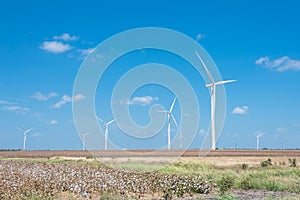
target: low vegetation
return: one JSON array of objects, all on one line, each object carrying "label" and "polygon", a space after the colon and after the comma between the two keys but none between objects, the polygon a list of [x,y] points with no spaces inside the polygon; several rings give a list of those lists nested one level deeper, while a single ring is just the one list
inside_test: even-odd
[{"label": "low vegetation", "polygon": [[66,194],[77,197],[84,198],[93,198],[95,195],[101,199],[137,199],[146,195],[154,195],[159,198],[170,199],[178,197],[190,196],[212,192],[216,194],[216,199],[235,199],[230,192],[234,190],[252,190],[285,191],[300,194],[300,169],[297,165],[297,160],[293,158],[285,159],[289,165],[282,165],[282,162],[277,164],[270,159],[262,161],[260,165],[252,166],[245,164],[226,166],[217,166],[199,161],[179,161],[170,165],[164,166],[160,163],[126,162],[128,163],[114,163],[114,169],[96,161],[69,161],[56,158],[58,159],[0,159],[0,199],[56,199],[58,195],[62,195]]},{"label": "low vegetation", "polygon": [[93,198],[98,194],[109,194],[123,196],[130,196],[139,197],[145,194],[150,194],[164,196],[168,198],[177,197],[181,197],[186,194],[189,195],[210,193],[211,185],[200,176],[189,176],[163,173],[159,172],[145,172],[141,173],[130,170],[123,170],[110,168],[102,165],[98,166],[93,163],[55,160],[0,160],[0,199],[37,199],[41,197],[48,199],[52,198],[55,199],[63,193],[73,193],[85,198]]}]

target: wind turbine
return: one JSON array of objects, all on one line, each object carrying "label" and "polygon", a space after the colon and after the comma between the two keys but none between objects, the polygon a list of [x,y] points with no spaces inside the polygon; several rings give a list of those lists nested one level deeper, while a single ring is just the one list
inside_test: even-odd
[{"label": "wind turbine", "polygon": [[176,121],[172,113],[172,111],[174,107],[176,101],[176,97],[175,97],[171,106],[169,110],[170,111],[164,110],[155,110],[158,112],[166,113],[168,118],[168,150],[172,149],[171,148],[171,124],[170,126],[171,119],[171,117],[174,122],[177,128],[178,128],[177,122]]},{"label": "wind turbine", "polygon": [[26,141],[27,133],[29,133],[33,128],[28,129],[24,131],[22,131],[24,130],[18,127],[17,128],[22,134],[23,132],[23,150],[26,150]]},{"label": "wind turbine", "polygon": [[81,150],[86,150],[85,143],[87,134],[88,135],[90,134],[86,133],[83,133],[83,142],[82,140],[83,144],[83,148],[82,146],[83,149]]},{"label": "wind turbine", "polygon": [[257,133],[256,134],[256,149],[259,150],[259,141],[260,137],[264,134],[260,132],[259,132]]},{"label": "wind turbine", "polygon": [[195,52],[197,56],[201,62],[211,82],[212,83],[206,84],[207,89],[208,88],[210,88],[211,102],[211,123],[212,141],[212,150],[215,150],[216,148],[216,137],[215,122],[216,104],[216,86],[232,82],[234,82],[237,80],[231,80],[221,81],[215,82],[214,78],[212,76],[203,60],[200,56],[196,50]]},{"label": "wind turbine", "polygon": [[110,125],[118,119],[114,119],[108,122],[104,122],[103,120],[98,117],[96,118],[104,125],[105,129],[105,150],[107,150],[107,146],[108,134],[108,129],[109,125]]}]

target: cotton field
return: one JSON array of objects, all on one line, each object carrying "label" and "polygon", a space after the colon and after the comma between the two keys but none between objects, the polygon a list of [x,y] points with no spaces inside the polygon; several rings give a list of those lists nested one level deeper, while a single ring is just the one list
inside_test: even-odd
[{"label": "cotton field", "polygon": [[146,172],[140,173],[127,170],[122,170],[114,169],[103,166],[96,166],[80,164],[74,164],[41,162],[37,162],[10,160],[0,160],[0,199],[27,199],[33,197],[47,197],[54,198],[59,196],[63,193],[69,193],[77,195],[83,198],[92,199],[98,197],[104,193],[108,193],[123,196],[128,196],[141,197],[146,194],[164,197],[171,195],[180,197],[184,195],[190,195],[202,193],[209,193],[211,189],[211,185],[199,176],[193,176],[173,175],[154,172]]}]

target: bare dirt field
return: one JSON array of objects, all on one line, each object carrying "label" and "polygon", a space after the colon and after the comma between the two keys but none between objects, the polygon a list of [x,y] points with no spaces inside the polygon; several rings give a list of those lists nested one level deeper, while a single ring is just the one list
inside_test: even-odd
[{"label": "bare dirt field", "polygon": [[96,151],[67,150],[66,150],[52,150],[48,151],[0,151],[0,157],[9,158],[40,158],[63,157],[83,157],[87,158],[92,156],[97,157],[119,158],[122,157],[179,157],[177,156],[184,157],[300,157],[300,150],[237,150],[216,150],[212,151],[198,150],[185,150],[187,151],[179,150],[170,150],[172,151],[164,150],[155,151],[153,150],[110,150],[106,151],[102,150]]}]

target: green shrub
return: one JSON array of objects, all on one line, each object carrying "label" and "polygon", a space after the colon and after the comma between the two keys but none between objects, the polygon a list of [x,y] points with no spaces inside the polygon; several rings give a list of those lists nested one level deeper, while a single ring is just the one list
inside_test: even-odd
[{"label": "green shrub", "polygon": [[288,161],[290,165],[290,167],[296,167],[297,166],[297,162],[296,158],[289,158]]},{"label": "green shrub", "polygon": [[267,167],[272,165],[272,161],[269,157],[268,159],[263,161],[260,163],[261,167]]},{"label": "green shrub", "polygon": [[278,163],[280,164],[278,165],[285,165],[287,164],[283,161]]},{"label": "green shrub", "polygon": [[244,171],[245,170],[248,168],[248,164],[244,163],[241,165],[241,167]]},{"label": "green shrub", "polygon": [[240,188],[246,190],[254,189],[253,188],[251,181],[254,179],[252,178],[254,178],[252,174],[250,174],[248,175],[243,178],[242,179],[240,183]]},{"label": "green shrub", "polygon": [[221,195],[225,194],[228,190],[232,188],[234,184],[234,178],[232,176],[224,175],[226,176],[222,176],[220,180],[218,181],[219,191]]}]

